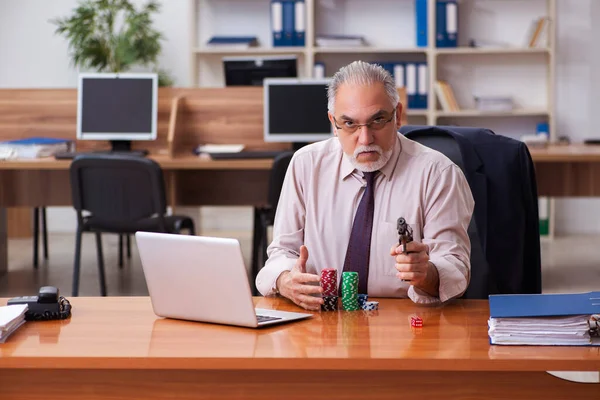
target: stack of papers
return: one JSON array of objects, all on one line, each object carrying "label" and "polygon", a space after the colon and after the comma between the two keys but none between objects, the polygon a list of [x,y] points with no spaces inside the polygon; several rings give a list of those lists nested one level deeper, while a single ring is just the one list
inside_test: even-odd
[{"label": "stack of papers", "polygon": [[71,141],[66,139],[62,139],[39,137],[32,137],[32,138],[13,140],[0,142],[0,152],[4,153],[11,152],[11,156],[5,158],[30,159],[55,156],[54,155],[59,152],[66,152],[70,150],[71,146]]},{"label": "stack of papers", "polygon": [[489,329],[488,333],[492,344],[507,345],[588,345],[592,344],[592,339],[590,335],[589,316],[585,315],[580,315],[576,316],[541,318],[490,318],[488,322]]},{"label": "stack of papers", "polygon": [[205,144],[203,145],[199,145],[195,150],[195,154],[210,153],[208,154],[217,153],[237,153],[242,151],[246,147],[242,144]]},{"label": "stack of papers", "polygon": [[25,323],[25,314],[28,308],[27,304],[17,304],[19,305],[0,306],[0,343],[4,343],[9,336]]},{"label": "stack of papers", "polygon": [[316,42],[317,46],[322,47],[358,47],[363,46],[366,44],[365,40],[363,36],[341,35],[320,35],[316,37]]},{"label": "stack of papers", "polygon": [[488,333],[491,344],[506,345],[548,345],[561,346],[565,345],[586,346],[593,346],[600,345],[600,337],[598,337],[598,322],[600,311],[600,292],[590,292],[573,294],[537,294],[493,295],[489,296],[490,316],[488,323]]}]

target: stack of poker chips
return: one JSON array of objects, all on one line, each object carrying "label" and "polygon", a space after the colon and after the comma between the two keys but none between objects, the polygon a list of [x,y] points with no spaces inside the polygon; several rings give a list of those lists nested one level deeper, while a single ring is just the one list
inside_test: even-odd
[{"label": "stack of poker chips", "polygon": [[359,277],[357,272],[342,272],[342,303],[344,310],[349,311],[355,311],[360,310],[358,299],[358,289]]},{"label": "stack of poker chips", "polygon": [[333,268],[326,268],[322,270],[320,283],[323,290],[322,294],[323,302],[321,306],[322,311],[336,311],[338,302],[337,289],[337,270]]},{"label": "stack of poker chips", "polygon": [[378,305],[380,304],[376,301],[369,301],[365,302],[364,306],[362,306],[362,309],[368,311],[378,310]]},{"label": "stack of poker chips", "polygon": [[368,295],[366,294],[358,294],[357,297],[358,302],[360,310],[361,309],[365,309],[365,304],[366,304],[368,299]]}]

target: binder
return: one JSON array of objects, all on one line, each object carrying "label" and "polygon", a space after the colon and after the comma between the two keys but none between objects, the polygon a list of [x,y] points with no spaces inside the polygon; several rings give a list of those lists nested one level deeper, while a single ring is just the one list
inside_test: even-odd
[{"label": "binder", "polygon": [[436,0],[436,46],[442,48],[457,47],[458,31],[458,6],[456,0]]},{"label": "binder", "polygon": [[539,232],[540,236],[549,236],[549,216],[550,212],[549,197],[538,197],[539,228]]},{"label": "binder", "polygon": [[277,47],[284,46],[283,35],[283,6],[282,1],[278,0],[273,0],[271,4],[271,26],[273,38],[273,47]]},{"label": "binder", "polygon": [[325,78],[325,64],[322,62],[315,62],[313,69],[313,77],[316,79],[321,79]]},{"label": "binder", "polygon": [[408,105],[408,109],[413,109],[418,108],[417,99],[417,65],[414,63],[406,63],[405,66],[406,88]]},{"label": "binder", "polygon": [[416,28],[416,47],[427,47],[428,43],[428,27],[427,6],[428,0],[415,0]]},{"label": "binder", "polygon": [[458,5],[456,1],[448,1],[446,4],[446,47],[457,47],[458,25]]},{"label": "binder", "polygon": [[488,335],[490,339],[490,344],[501,345],[531,345],[554,346],[600,346],[600,291],[570,294],[531,294],[489,295],[490,318],[488,322]]},{"label": "binder", "polygon": [[305,46],[306,15],[305,9],[305,4],[304,0],[296,0],[294,11],[295,16],[294,31],[294,39],[293,46]]},{"label": "binder", "polygon": [[600,314],[600,291],[570,294],[522,294],[500,295],[489,295],[490,317],[495,318],[543,317],[544,317]]},{"label": "binder", "polygon": [[294,46],[295,27],[295,2],[292,0],[284,0],[282,5],[283,13],[282,11],[283,31],[283,46]]},{"label": "binder", "polygon": [[417,108],[422,109],[428,109],[428,94],[429,90],[428,83],[428,67],[426,63],[419,63],[417,67],[418,68],[417,73]]},{"label": "binder", "polygon": [[393,72],[394,70],[393,75],[395,82],[397,88],[403,88],[406,86],[405,81],[406,83],[405,72],[405,67],[404,63],[396,63],[397,64],[394,64]]}]

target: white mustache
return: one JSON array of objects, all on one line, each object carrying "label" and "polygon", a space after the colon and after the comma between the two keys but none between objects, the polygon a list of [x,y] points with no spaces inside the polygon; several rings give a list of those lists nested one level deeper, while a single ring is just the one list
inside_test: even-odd
[{"label": "white mustache", "polygon": [[355,149],[354,153],[354,157],[357,158],[360,153],[373,151],[376,152],[380,155],[382,155],[383,151],[381,147],[377,145],[372,145],[368,146],[361,146]]}]

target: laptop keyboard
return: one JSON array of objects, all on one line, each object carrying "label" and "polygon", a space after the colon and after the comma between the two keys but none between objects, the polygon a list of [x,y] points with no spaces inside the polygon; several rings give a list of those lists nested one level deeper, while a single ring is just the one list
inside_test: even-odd
[{"label": "laptop keyboard", "polygon": [[257,319],[258,323],[266,322],[271,321],[280,320],[283,318],[279,317],[274,317],[270,316],[260,315],[257,314]]}]

